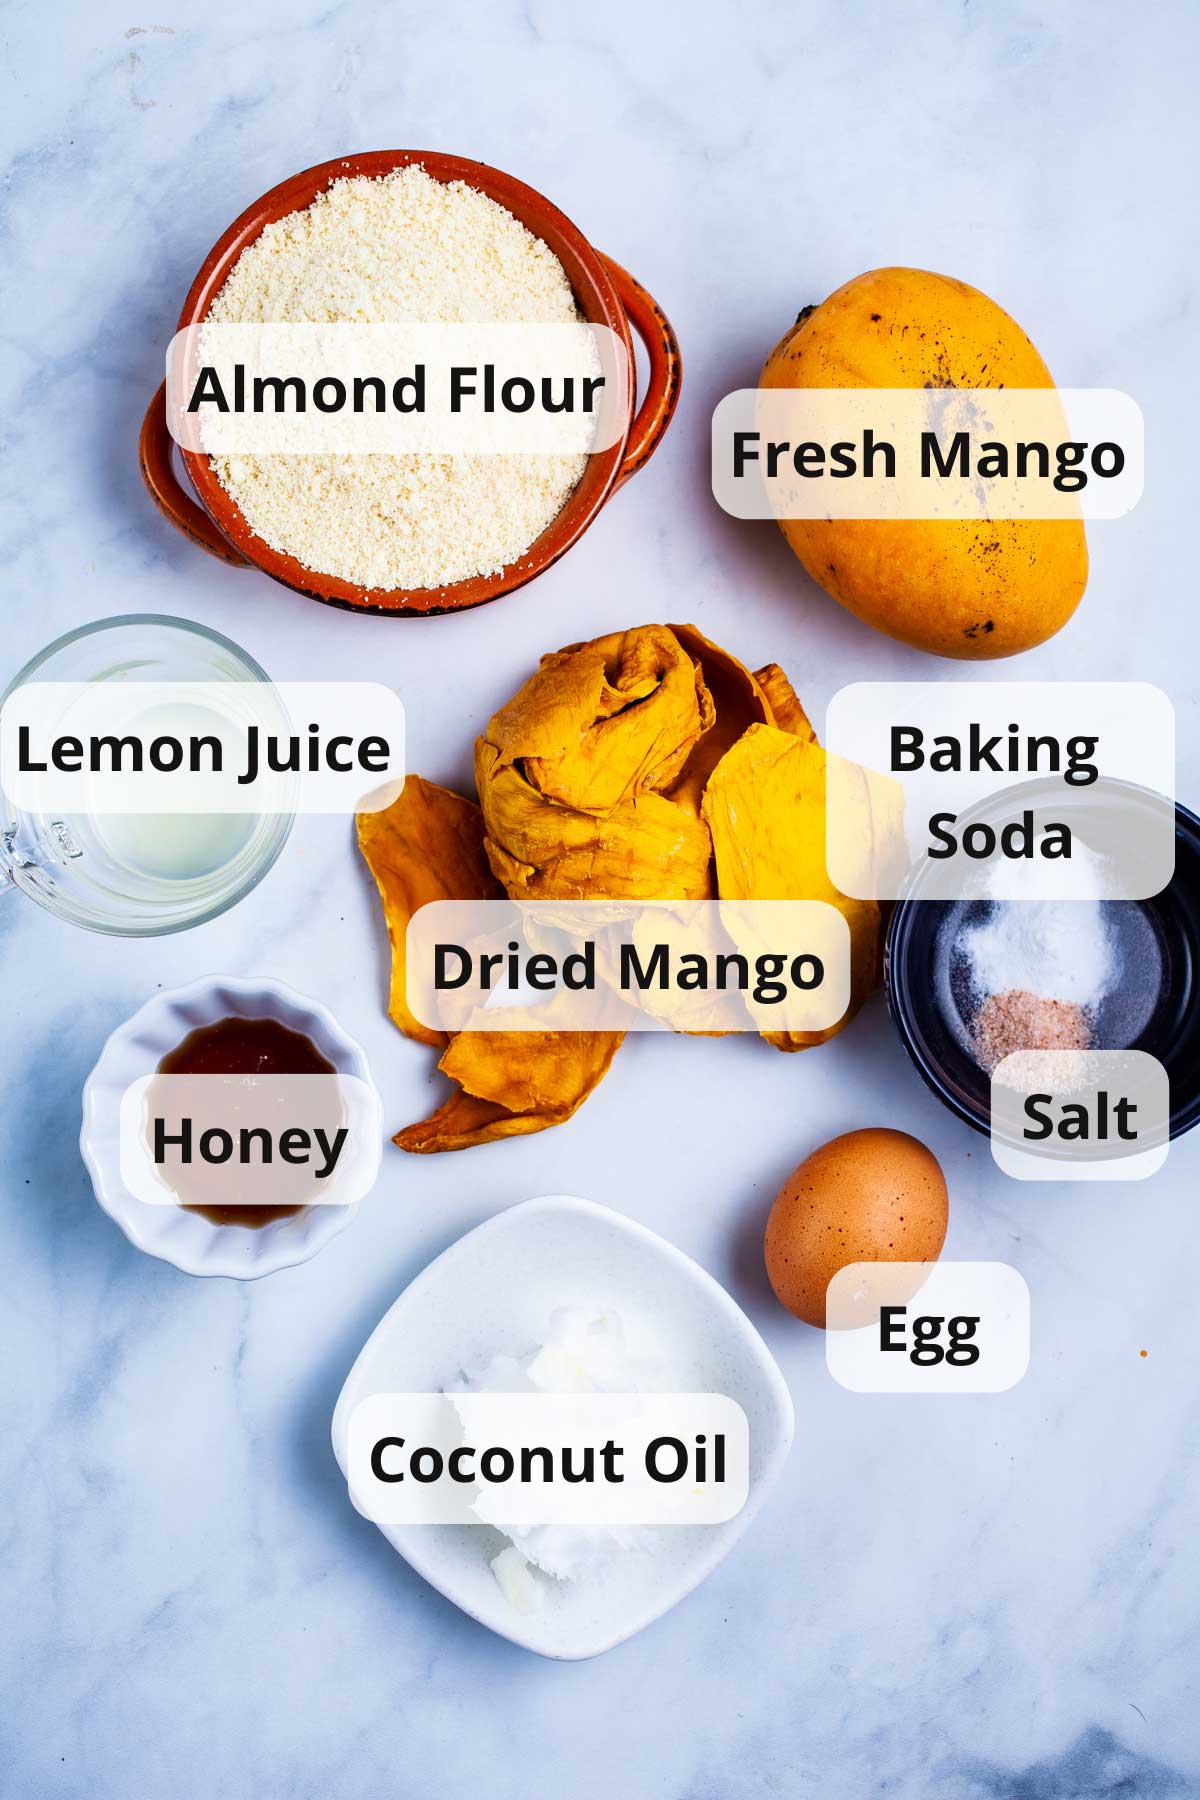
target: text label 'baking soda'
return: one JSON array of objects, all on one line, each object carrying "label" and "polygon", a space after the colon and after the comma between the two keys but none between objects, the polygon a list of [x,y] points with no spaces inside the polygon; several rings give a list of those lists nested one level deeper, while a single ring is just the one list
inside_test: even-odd
[{"label": "text label 'baking soda'", "polygon": [[167,415],[170,432],[183,448],[218,458],[232,455],[369,454],[578,455],[604,450],[619,442],[628,425],[631,400],[628,356],[623,341],[608,328],[584,323],[332,323],[201,324],[177,333],[167,355]]},{"label": "text label 'baking soda'", "polygon": [[409,1011],[430,1029],[450,1031],[611,1031],[663,1030],[700,1032],[821,1031],[839,1022],[850,999],[850,934],[842,912],[822,901],[439,901],[420,907],[407,924],[406,985]]},{"label": "text label 'baking soda'", "polygon": [[952,520],[1117,518],[1131,510],[1142,494],[1144,468],[1143,419],[1131,397],[1111,390],[913,388],[909,389],[743,389],[724,397],[714,412],[712,428],[712,488],[719,505],[736,517],[751,519],[892,519]]},{"label": "text label 'baking soda'", "polygon": [[136,1200],[153,1205],[287,1208],[322,1204],[349,1205],[361,1200],[374,1184],[379,1162],[381,1104],[372,1086],[360,1078],[342,1073],[297,1075],[204,1073],[154,1074],[141,1077],[124,1092],[120,1109],[120,1164],[123,1183]]},{"label": "text label 'baking soda'", "polygon": [[990,682],[860,683],[845,686],[832,698],[827,715],[827,871],[842,893],[863,899],[896,899],[919,874],[921,897],[929,899],[1143,899],[1162,891],[1174,872],[1174,711],[1165,693],[1144,683]]},{"label": "text label 'baking soda'", "polygon": [[346,1479],[355,1508],[378,1524],[501,1524],[507,1528],[546,1525],[713,1525],[733,1519],[745,1504],[749,1487],[749,1426],[743,1410],[732,1398],[716,1393],[377,1393],[360,1401],[349,1418]]},{"label": "text label 'baking soda'", "polygon": [[1030,1300],[1026,1282],[1014,1268],[999,1262],[952,1262],[920,1263],[878,1262],[848,1264],[835,1274],[827,1288],[825,1349],[828,1371],[841,1386],[858,1393],[974,1394],[1003,1392],[1015,1385],[1028,1370],[1030,1343]]},{"label": "text label 'baking soda'", "polygon": [[381,810],[398,797],[404,782],[404,711],[396,692],[372,682],[131,681],[25,683],[9,695],[0,710],[0,786],[15,806],[32,813],[113,814],[331,813]]},{"label": "text label 'baking soda'", "polygon": [[1168,1154],[1170,1123],[1170,1085],[1167,1071],[1156,1058],[1140,1050],[1058,1050],[1019,1050],[1006,1056],[993,1071],[991,1083],[991,1147],[997,1167],[1016,1180],[1143,1180],[1161,1168]]}]

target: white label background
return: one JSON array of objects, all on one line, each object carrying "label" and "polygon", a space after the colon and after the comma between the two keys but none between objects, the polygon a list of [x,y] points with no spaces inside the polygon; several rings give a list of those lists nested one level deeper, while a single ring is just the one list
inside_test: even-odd
[{"label": "white label background", "polygon": [[[404,783],[405,713],[398,693],[375,682],[114,681],[24,683],[5,699],[0,713],[0,785],[13,805],[33,814],[55,812],[93,815],[184,814],[342,813],[382,810],[398,796]],[[86,742],[93,736],[135,737],[143,744],[143,771],[19,770],[18,733],[23,724],[30,729],[30,753],[44,753],[53,738],[69,735]],[[317,742],[324,748],[333,737],[351,740],[338,754],[353,759],[349,771],[330,769],[323,759],[316,772],[273,774],[261,767],[266,739],[299,740],[300,761],[307,762],[311,722],[318,726]],[[147,747],[157,737],[174,737],[185,744],[184,765],[174,771],[148,767]],[[187,767],[186,747],[192,737],[215,737],[220,748],[220,771],[211,770],[209,750],[202,751],[196,773]],[[384,739],[380,770],[366,770],[357,763],[357,747],[367,736]],[[237,778],[246,770],[251,725],[259,731],[260,771],[256,780],[242,784]]]},{"label": "white label background", "polygon": [[[745,1414],[735,1400],[720,1394],[517,1393],[451,1394],[377,1393],[360,1400],[350,1416],[347,1440],[347,1481],[355,1508],[378,1524],[479,1524],[486,1520],[525,1525],[549,1524],[708,1525],[726,1522],[742,1509],[749,1492],[749,1429]],[[444,1457],[461,1444],[470,1443],[480,1452],[493,1445],[507,1446],[517,1458],[523,1446],[601,1445],[610,1439],[624,1448],[621,1483],[519,1482],[458,1484],[445,1475],[436,1482],[378,1480],[370,1465],[375,1444],[391,1437],[404,1437],[406,1451],[387,1450],[382,1460],[386,1469],[407,1468],[406,1458],[418,1444],[437,1447]],[[644,1449],[654,1438],[671,1435],[691,1447],[702,1432],[709,1451],[708,1480],[700,1485],[688,1474],[673,1484],[654,1481],[644,1470]],[[725,1480],[714,1482],[711,1450],[717,1433],[725,1437]]]},{"label": "white label background", "polygon": [[[1144,484],[1144,425],[1139,407],[1127,394],[1106,389],[951,389],[758,388],[737,390],[720,401],[712,419],[712,489],[717,502],[731,515],[747,519],[886,519],[947,520],[1120,518],[1138,504]],[[1118,444],[1126,459],[1119,475],[1099,476],[1084,459],[1085,487],[1074,492],[1055,489],[1058,444],[1071,440]],[[921,439],[924,432],[935,433],[944,460],[957,433],[966,432],[972,445],[968,477],[921,472]],[[977,474],[977,449],[989,442],[1002,442],[1010,451],[1009,477],[983,477]],[[1016,446],[1023,441],[1046,444],[1049,476],[1016,476]],[[790,454],[802,443],[824,448],[823,472],[799,475]],[[894,448],[895,475],[886,474],[882,454],[875,457],[868,477],[863,446],[866,431]],[[836,442],[855,447],[856,474],[830,475],[830,450]],[[735,474],[735,437],[757,433],[758,462]],[[787,443],[791,448],[768,474],[768,442]]]},{"label": "white label background", "polygon": [[[1024,1051],[1011,1053],[998,1064],[991,1078],[991,1148],[996,1165],[1010,1178],[1031,1181],[1134,1181],[1148,1178],[1162,1167],[1169,1151],[1170,1085],[1167,1071],[1156,1058],[1137,1050],[1083,1051]],[[1025,1096],[1050,1092],[1052,1099],[1038,1111],[1058,1123],[1064,1106],[1087,1105],[1090,1125],[1097,1115],[1098,1095],[1103,1089],[1110,1097],[1110,1130],[1113,1126],[1111,1103],[1123,1095],[1133,1099],[1138,1109],[1132,1120],[1137,1132],[1136,1144],[1112,1142],[1106,1151],[1100,1140],[1064,1141],[1056,1134],[1044,1140],[1024,1141],[1023,1131],[1031,1122],[1024,1112]]]},{"label": "white label background", "polygon": [[[850,1000],[850,931],[841,911],[824,901],[491,901],[433,901],[417,909],[406,932],[406,997],[411,1012],[432,1029],[493,1031],[678,1030],[736,1032],[825,1030],[842,1019]],[[550,991],[507,986],[507,965],[498,966],[490,992],[478,985],[479,955],[504,953],[516,942],[523,970],[529,954],[547,953],[561,960],[591,940],[595,945],[595,986],[575,989],[560,984]],[[687,953],[705,956],[712,974],[708,990],[618,988],[620,946],[636,945],[643,970],[658,943],[667,944],[671,971]],[[764,954],[820,958],[823,974],[819,985],[807,990],[791,984],[788,969],[769,977],[785,986],[784,997],[772,1002],[754,1001],[756,959]],[[435,946],[450,942],[470,948],[475,981],[457,990],[435,990]],[[732,952],[746,957],[750,985],[744,992],[731,980],[723,991],[716,984],[716,956]],[[800,979],[811,979],[805,964]]]},{"label": "white label background", "polygon": [[[1015,1385],[1027,1371],[1030,1346],[1030,1296],[1024,1278],[1011,1266],[997,1262],[941,1262],[926,1264],[873,1262],[847,1265],[831,1279],[827,1292],[828,1316],[869,1317],[871,1322],[849,1329],[828,1328],[824,1341],[828,1371],[842,1387],[858,1393],[982,1394],[1003,1392]],[[928,1315],[944,1317],[937,1342],[945,1349],[950,1344],[949,1320],[965,1315],[979,1315],[972,1342],[980,1348],[979,1360],[970,1366],[915,1366],[907,1354],[914,1346],[914,1322]],[[902,1323],[907,1350],[881,1350],[879,1308],[893,1304],[908,1308]]]},{"label": "white label background", "polygon": [[[852,683],[835,693],[827,711],[827,861],[830,878],[842,892],[864,899],[897,898],[905,886],[905,871],[895,862],[870,862],[858,823],[863,768],[873,772],[881,792],[892,797],[891,815],[899,816],[901,795],[909,852],[922,871],[922,899],[956,899],[977,889],[985,874],[989,897],[1001,899],[1142,898],[1161,890],[1174,871],[1175,820],[1169,808],[1146,817],[1143,829],[1131,830],[1124,822],[1107,849],[1098,892],[1095,870],[1070,859],[1049,860],[1036,853],[1029,859],[969,858],[960,847],[948,860],[929,859],[932,814],[963,814],[990,797],[1034,781],[1047,781],[1037,818],[1054,817],[1056,805],[1085,803],[1091,788],[1064,781],[1066,743],[1073,738],[1094,736],[1099,740],[1091,757],[1101,777],[1131,783],[1173,802],[1175,786],[1174,708],[1162,690],[1146,683],[948,682]],[[1057,738],[1063,750],[1057,777],[1047,768],[992,771],[931,771],[927,761],[936,736],[955,736],[967,751],[973,722],[986,737],[1001,736],[997,757],[1007,751],[1008,726],[1017,724],[1022,742],[1031,735]],[[891,731],[903,725],[922,730],[925,767],[900,774],[891,771]],[[1012,817],[1024,810],[1014,800]]]},{"label": "white label background", "polygon": [[[171,1180],[174,1171],[185,1188],[186,1204],[212,1206],[351,1205],[362,1199],[373,1185],[379,1168],[382,1113],[380,1098],[369,1082],[348,1074],[154,1074],[137,1079],[123,1094],[119,1114],[121,1179],[131,1194],[145,1205],[177,1206],[183,1203]],[[323,1179],[315,1175],[326,1159],[314,1142],[307,1163],[289,1163],[279,1155],[278,1135],[286,1129],[316,1130],[319,1125],[328,1135],[342,1127],[347,1133],[335,1166]],[[169,1134],[177,1134],[183,1117],[192,1120],[192,1161],[180,1168],[177,1149],[169,1148],[164,1165],[154,1163],[151,1136],[154,1117],[161,1117]],[[243,1164],[238,1157],[238,1133],[242,1129],[269,1129],[273,1135],[271,1164],[261,1162],[257,1143],[253,1159]],[[224,1163],[206,1163],[197,1148],[204,1131],[219,1128],[234,1137],[234,1154]]]}]

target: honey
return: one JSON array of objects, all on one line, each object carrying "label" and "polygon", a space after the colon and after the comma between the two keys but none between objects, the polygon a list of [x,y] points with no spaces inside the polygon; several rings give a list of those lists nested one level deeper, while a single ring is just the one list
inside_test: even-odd
[{"label": "honey", "polygon": [[[308,1037],[272,1018],[228,1017],[193,1031],[158,1064],[158,1073],[165,1075],[315,1075],[336,1074],[335,1068]],[[212,1223],[258,1229],[275,1220],[293,1217],[304,1209],[298,1206],[198,1205],[184,1204],[182,1209],[200,1214]]]}]

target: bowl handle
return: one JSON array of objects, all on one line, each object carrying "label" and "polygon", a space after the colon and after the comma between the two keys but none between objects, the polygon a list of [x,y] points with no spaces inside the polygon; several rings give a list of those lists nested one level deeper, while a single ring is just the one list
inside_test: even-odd
[{"label": "bowl handle", "polygon": [[630,429],[625,456],[615,485],[619,487],[650,460],[669,424],[679,397],[681,378],[681,353],[676,333],[657,302],[622,266],[605,255],[601,256],[631,323],[646,347],[649,363],[648,387]]},{"label": "bowl handle", "polygon": [[144,419],[139,440],[139,455],[142,474],[148,492],[165,518],[198,546],[229,565],[249,568],[250,563],[227,539],[208,514],[185,490],[178,479],[173,462],[174,443],[167,425],[165,381],[153,397]]}]

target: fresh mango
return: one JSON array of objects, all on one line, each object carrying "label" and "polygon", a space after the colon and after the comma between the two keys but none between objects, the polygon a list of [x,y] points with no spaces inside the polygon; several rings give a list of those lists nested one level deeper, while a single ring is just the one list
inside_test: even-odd
[{"label": "fresh mango", "polygon": [[[999,659],[1031,648],[1054,635],[1074,613],[1087,584],[1088,556],[1082,519],[868,520],[780,519],[779,523],[791,547],[811,577],[854,615],[896,639],[934,654],[961,659]],[[923,270],[895,267],[872,271],[847,282],[819,306],[807,307],[767,360],[759,383],[761,388],[1054,388],[1052,377],[1038,352],[1016,322],[987,296],[963,282]]]}]

